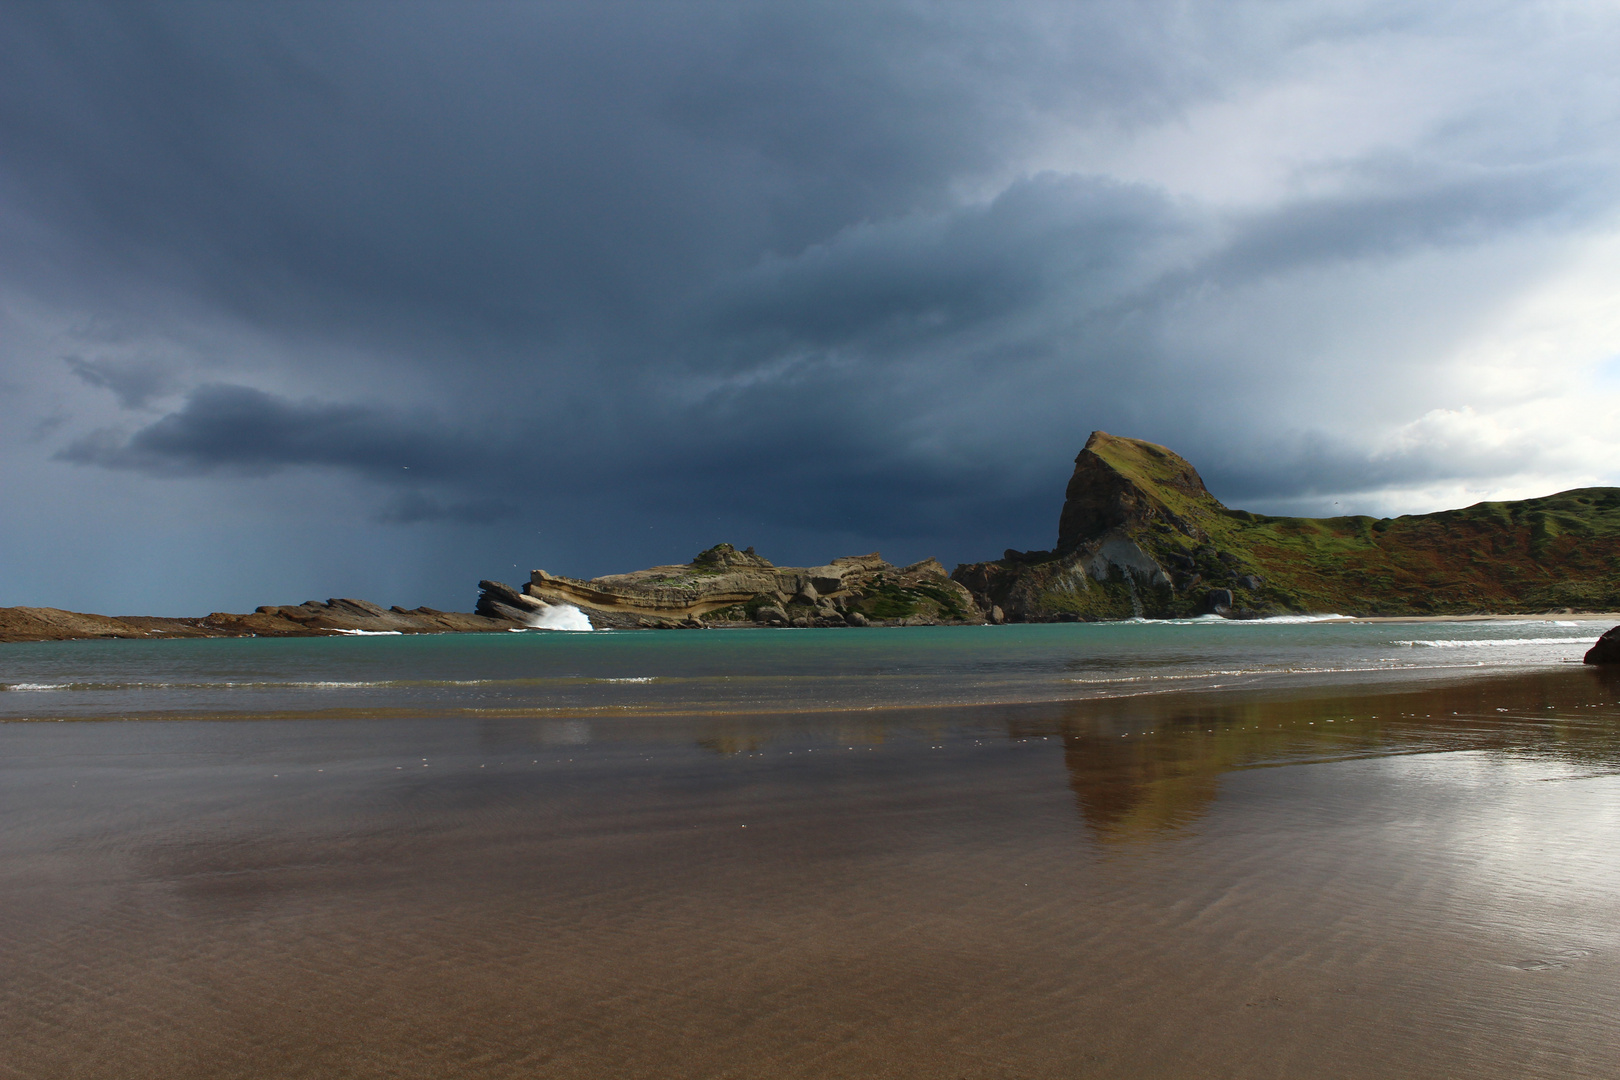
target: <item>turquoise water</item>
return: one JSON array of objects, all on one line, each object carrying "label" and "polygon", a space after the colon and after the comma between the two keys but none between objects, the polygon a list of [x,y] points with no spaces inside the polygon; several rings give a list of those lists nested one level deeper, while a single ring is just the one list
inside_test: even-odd
[{"label": "turquoise water", "polygon": [[0,645],[0,719],[187,715],[563,714],[600,712],[809,711],[928,705],[1034,702],[1137,695],[1170,690],[1443,678],[1478,670],[1524,670],[1577,663],[1607,623],[1569,619],[1477,623],[1231,622],[1222,620],[854,630],[526,633],[278,639],[127,640]]}]

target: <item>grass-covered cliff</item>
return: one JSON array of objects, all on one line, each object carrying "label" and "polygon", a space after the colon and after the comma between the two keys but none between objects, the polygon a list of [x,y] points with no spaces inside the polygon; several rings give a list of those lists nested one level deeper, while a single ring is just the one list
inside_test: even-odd
[{"label": "grass-covered cliff", "polygon": [[987,607],[1000,606],[1010,618],[1186,616],[1218,609],[1230,614],[1304,612],[1403,615],[1620,609],[1620,488],[1579,489],[1524,501],[1483,503],[1457,510],[1384,519],[1359,516],[1319,519],[1265,516],[1227,508],[1208,493],[1193,466],[1162,446],[1096,432],[1078,457],[1060,518],[1058,546],[1050,552],[1009,552],[1002,560],[959,567],[954,575]]}]

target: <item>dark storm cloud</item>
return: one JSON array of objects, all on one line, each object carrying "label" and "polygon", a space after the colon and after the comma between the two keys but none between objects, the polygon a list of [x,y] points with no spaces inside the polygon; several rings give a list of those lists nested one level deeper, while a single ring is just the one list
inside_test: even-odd
[{"label": "dark storm cloud", "polygon": [[377,516],[377,520],[391,524],[412,524],[434,521],[446,521],[482,524],[493,524],[512,520],[520,515],[519,508],[510,500],[496,497],[448,502],[419,491],[407,491],[388,501]]},{"label": "dark storm cloud", "polygon": [[936,215],[912,215],[891,223],[857,225],[790,258],[771,257],[737,277],[713,303],[713,320],[704,339],[735,334],[750,339],[750,353],[782,341],[817,346],[858,343],[871,354],[886,346],[926,344],[1038,307],[1059,293],[1095,307],[1116,299],[1122,284],[1140,276],[1137,265],[1185,229],[1179,214],[1160,193],[1095,177],[1061,177],[1048,174],[1015,184],[988,204]]},{"label": "dark storm cloud", "polygon": [[76,356],[62,358],[71,372],[86,384],[112,391],[122,408],[131,410],[144,408],[155,398],[171,393],[178,388],[178,382],[168,366],[155,361],[122,361],[89,359]]},{"label": "dark storm cloud", "polygon": [[1405,169],[1399,186],[1357,195],[1303,200],[1237,221],[1237,232],[1229,246],[1198,273],[1226,285],[1317,263],[1386,259],[1424,248],[1466,248],[1499,238],[1505,233],[1531,226],[1566,227],[1613,213],[1614,203],[1603,190],[1605,172],[1592,163],[1576,160],[1531,168],[1513,167],[1474,171],[1461,177],[1436,170]]},{"label": "dark storm cloud", "polygon": [[1236,459],[1217,453],[1202,472],[1207,484],[1237,507],[1251,500],[1294,500],[1351,494],[1382,488],[1400,488],[1450,481],[1478,481],[1536,469],[1543,464],[1543,448],[1528,434],[1495,445],[1462,438],[1440,438],[1391,447],[1374,455],[1346,442],[1313,433],[1279,439],[1266,459]]},{"label": "dark storm cloud", "polygon": [[[944,178],[992,165],[1004,138],[988,130],[1000,119],[973,86],[984,64],[937,24],[897,8],[845,9],[836,20],[788,6],[486,6],[477,20],[448,5],[227,7],[208,5],[25,8],[8,13],[0,125],[20,195],[94,255],[177,276],[240,310],[265,318],[296,312],[345,323],[364,316],[528,341],[563,328],[642,330],[634,321],[678,299],[694,276],[742,265],[764,247],[794,250],[848,221],[941,200]],[[894,106],[874,114],[874,96]]]},{"label": "dark storm cloud", "polygon": [[101,430],[64,448],[59,457],[70,462],[168,475],[182,475],[227,470],[248,475],[262,475],[292,466],[335,467],[350,469],[391,483],[412,482],[412,470],[429,480],[457,476],[476,469],[484,461],[484,449],[442,429],[431,420],[360,405],[289,401],[248,387],[210,384],[190,393],[186,405],[125,439],[112,431]]},{"label": "dark storm cloud", "polygon": [[[1414,252],[1481,248],[1506,235],[1575,229],[1614,212],[1612,163],[1574,127],[1555,153],[1441,151],[1425,145],[1332,155],[1268,196],[1231,208],[1108,174],[1106,164],[1052,165],[1083,132],[1121,138],[1242,95],[1313,51],[1430,32],[1423,5],[916,4],[165,4],[9,5],[0,19],[0,280],[13,295],[106,320],[132,352],[68,360],[87,418],[58,444],[60,461],[163,478],[340,473],[373,489],[372,517],[397,525],[522,520],[550,499],[615,494],[594,528],[604,536],[643,516],[726,511],[826,535],[917,538],[967,555],[1045,541],[1070,460],[1092,427],[1156,438],[1203,460],[1227,497],[1276,498],[1488,475],[1510,458],[1443,441],[1383,452],[1282,423],[1256,441],[1249,419],[1282,410],[1304,392],[1280,376],[1314,358],[1280,356],[1264,326],[1226,355],[1170,342],[1167,327],[1198,303],[1312,269],[1388,265]],[[114,429],[94,408],[107,391],[127,410],[169,408]],[[148,336],[192,349],[139,351]],[[1455,124],[1430,142],[1461,140]]]}]

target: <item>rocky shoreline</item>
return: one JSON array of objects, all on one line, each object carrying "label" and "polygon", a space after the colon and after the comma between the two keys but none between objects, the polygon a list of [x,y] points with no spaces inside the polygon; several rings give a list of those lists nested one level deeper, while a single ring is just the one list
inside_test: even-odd
[{"label": "rocky shoreline", "polygon": [[935,559],[897,568],[875,553],[838,559],[819,567],[778,567],[757,555],[722,543],[700,554],[690,563],[589,580],[560,577],[536,569],[523,591],[486,579],[474,613],[383,607],[365,600],[339,598],[286,606],[262,606],[248,614],[217,612],[201,617],[107,616],[36,607],[0,608],[0,642],[132,638],[136,639],[330,636],[380,634],[482,633],[538,629],[666,629],[763,627],[830,628],[983,624],[988,616]]},{"label": "rocky shoreline", "polygon": [[0,642],[71,640],[106,638],[195,638],[339,636],[347,634],[399,634],[506,631],[522,624],[475,614],[445,612],[425,607],[408,610],[397,607],[386,609],[364,600],[332,599],[325,602],[311,601],[295,606],[262,606],[250,615],[220,612],[197,618],[174,618],[143,616],[106,616],[35,607],[0,608]]}]

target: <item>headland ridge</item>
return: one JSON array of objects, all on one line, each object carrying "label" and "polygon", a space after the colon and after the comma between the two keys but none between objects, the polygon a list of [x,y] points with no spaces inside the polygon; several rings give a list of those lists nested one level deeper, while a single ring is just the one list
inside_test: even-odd
[{"label": "headland ridge", "polygon": [[1228,508],[1208,492],[1194,466],[1164,446],[1096,431],[1077,457],[1060,516],[1056,546],[1049,551],[1006,551],[1001,559],[959,566],[953,574],[987,610],[999,607],[1009,620],[1171,618],[1213,614],[1236,618],[1314,613],[1398,617],[1504,613],[1610,612],[1620,608],[1620,488],[1583,488],[1527,500],[1479,503],[1460,509],[1385,519],[1362,515],[1327,518],[1272,516]]}]

